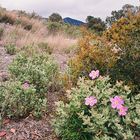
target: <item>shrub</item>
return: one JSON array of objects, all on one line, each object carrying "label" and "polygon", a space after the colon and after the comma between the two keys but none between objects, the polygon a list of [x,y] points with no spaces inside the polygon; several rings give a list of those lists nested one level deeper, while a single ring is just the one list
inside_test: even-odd
[{"label": "shrub", "polygon": [[34,43],[31,45],[24,46],[20,48],[18,48],[18,52],[21,52],[22,54],[26,54],[27,57],[31,57],[35,55],[36,54],[43,54],[41,53],[46,54],[46,52],[44,52],[40,49],[38,45],[35,45]]},{"label": "shrub", "polygon": [[55,88],[57,84],[58,72],[58,68],[56,63],[46,54],[35,54],[32,56],[31,57],[27,56],[23,53],[23,54],[18,55],[9,68],[11,75],[17,79],[22,82],[27,81],[33,85],[37,91],[38,92],[44,93],[44,92],[48,91],[48,90],[53,84]]},{"label": "shrub", "polygon": [[82,39],[80,39],[79,43],[79,47],[77,51],[77,55],[72,59],[71,59],[69,63],[70,73],[70,79],[74,84],[76,83],[78,78],[82,76],[83,76],[87,77],[90,70],[91,71],[93,69],[100,69],[102,74],[108,74],[110,70],[115,64],[118,58],[118,53],[114,53],[113,50],[114,44],[108,41],[103,37],[99,37],[88,32],[89,31],[84,31]]},{"label": "shrub", "polygon": [[49,53],[47,54],[52,54],[53,50],[48,44],[48,43],[43,42],[38,44],[39,49],[40,49],[44,52]]},{"label": "shrub", "polygon": [[68,36],[72,38],[77,38],[81,36],[81,29],[80,31],[81,27],[77,26],[71,26],[73,25],[63,23],[63,29],[62,29],[64,33]]},{"label": "shrub", "polygon": [[16,52],[16,48],[14,44],[9,44],[11,45],[5,45],[6,52],[11,55],[14,55]]},{"label": "shrub", "polygon": [[62,18],[61,15],[60,15],[57,13],[52,13],[49,17],[49,19],[48,20],[52,22],[62,22]]},{"label": "shrub", "polygon": [[87,76],[88,72],[92,69],[100,69],[103,76],[104,75],[109,74],[111,77],[112,82],[116,82],[116,80],[120,80],[125,81],[125,83],[130,85],[134,90],[135,93],[139,91],[140,87],[140,80],[139,76],[140,70],[140,54],[139,56],[140,48],[140,38],[139,40],[140,32],[140,13],[138,13],[134,15],[130,15],[126,18],[122,18],[112,25],[101,37],[93,35],[87,32],[85,32],[83,37],[79,42],[79,50],[76,57],[70,61],[69,65],[70,67],[70,73],[72,82],[77,80],[79,76]]},{"label": "shrub", "polygon": [[140,13],[135,14],[137,15],[131,15],[127,18],[123,18],[114,23],[111,28],[109,28],[107,32],[105,34],[107,39],[114,42],[121,50],[119,54],[120,58],[120,59],[117,60],[117,62],[112,69],[110,73],[111,76],[113,80],[122,80],[129,84],[133,86],[135,90],[139,91],[140,87],[140,64],[140,54],[139,56],[140,50],[140,37],[139,39],[140,33]]},{"label": "shrub", "polygon": [[73,26],[68,24],[66,24],[62,22],[49,22],[51,21],[47,22],[47,28],[50,34],[62,33],[66,35],[65,36],[71,37],[72,38],[76,38],[81,36],[81,32],[80,27]]},{"label": "shrub", "polygon": [[62,30],[62,24],[58,22],[48,22],[47,24],[47,28],[49,32],[49,33],[53,34],[57,33],[57,32]]},{"label": "shrub", "polygon": [[79,48],[75,45],[73,45],[71,46],[66,48],[65,47],[63,51],[67,54],[76,54],[76,53],[78,49]]},{"label": "shrub", "polygon": [[101,18],[97,18],[90,16],[88,16],[86,20],[87,22],[87,29],[88,29],[92,32],[96,34],[102,35],[100,34],[104,33],[102,32],[106,30],[106,25],[104,21],[103,22]]},{"label": "shrub", "polygon": [[35,87],[27,83],[23,83],[16,81],[10,81],[3,83],[0,87],[0,113],[2,117],[16,118],[25,117],[31,114],[35,117],[41,117],[44,111],[46,111],[46,99],[45,97],[41,97],[39,93],[37,93]]},{"label": "shrub", "polygon": [[[79,80],[76,88],[72,88],[67,94],[68,101],[66,103],[62,101],[57,102],[56,119],[54,119],[53,124],[55,131],[58,136],[62,137],[62,140],[105,140],[109,139],[120,140],[126,140],[131,139],[131,140],[135,138],[135,136],[139,136],[140,126],[140,118],[139,120],[140,113],[139,108],[140,94],[136,96],[131,96],[131,92],[128,86],[123,86],[123,82],[118,82],[114,85],[109,83],[109,77],[100,77],[95,80],[85,80],[83,77]],[[117,104],[119,106],[113,106]]]}]

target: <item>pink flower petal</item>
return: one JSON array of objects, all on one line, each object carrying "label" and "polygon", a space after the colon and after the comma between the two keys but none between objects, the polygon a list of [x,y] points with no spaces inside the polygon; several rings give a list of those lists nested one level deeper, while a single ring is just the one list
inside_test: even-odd
[{"label": "pink flower petal", "polygon": [[23,89],[28,89],[30,87],[29,83],[26,82],[22,85]]},{"label": "pink flower petal", "polygon": [[0,131],[0,137],[4,137],[6,134],[6,132],[4,131]]},{"label": "pink flower petal", "polygon": [[123,106],[120,107],[122,108],[120,108],[118,113],[119,113],[120,116],[125,116],[127,114],[128,108]]},{"label": "pink flower petal", "polygon": [[94,71],[96,70],[92,70],[89,75],[89,77],[93,80],[98,77],[99,77],[99,70]]},{"label": "pink flower petal", "polygon": [[91,107],[95,105],[97,103],[97,99],[95,97],[91,96],[90,96],[86,98],[85,99],[85,105],[90,105]]},{"label": "pink flower petal", "polygon": [[96,70],[96,77],[99,77],[99,70]]},{"label": "pink flower petal", "polygon": [[124,104],[124,100],[120,97],[119,96],[115,96],[115,97],[110,99],[111,103],[111,107],[115,109],[116,107],[116,109],[120,109],[123,104]]}]

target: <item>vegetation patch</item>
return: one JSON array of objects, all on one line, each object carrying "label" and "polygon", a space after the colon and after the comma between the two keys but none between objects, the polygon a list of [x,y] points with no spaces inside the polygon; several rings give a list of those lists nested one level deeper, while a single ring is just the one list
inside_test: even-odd
[{"label": "vegetation patch", "polygon": [[96,140],[103,139],[101,140],[112,139],[116,140],[129,139],[133,139],[137,136],[139,136],[139,128],[140,124],[139,115],[140,115],[139,108],[139,103],[140,97],[139,95],[135,96],[131,96],[131,92],[128,86],[123,86],[123,83],[118,82],[114,85],[110,84],[109,77],[98,77],[98,75],[95,76],[95,72],[89,75],[91,75],[94,77],[93,80],[86,80],[83,78],[79,79],[78,83],[76,88],[71,88],[66,95],[68,99],[68,102],[60,101],[56,103],[57,107],[56,118],[53,123],[55,130],[56,134],[64,140],[90,140],[94,139]]}]

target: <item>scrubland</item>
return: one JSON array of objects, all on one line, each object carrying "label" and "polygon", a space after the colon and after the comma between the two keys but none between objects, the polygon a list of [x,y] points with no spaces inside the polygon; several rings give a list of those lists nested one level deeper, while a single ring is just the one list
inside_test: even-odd
[{"label": "scrubland", "polygon": [[139,93],[140,85],[140,13],[131,14],[129,13],[127,17],[123,17],[119,19],[99,34],[87,29],[86,26],[82,27],[73,27],[60,23],[55,23],[59,29],[52,30],[54,26],[53,23],[48,22],[35,14],[28,14],[22,11],[14,11],[10,12],[2,8],[0,10],[0,138],[18,140],[24,139],[43,140],[109,140],[138,140],[140,137],[140,91]]}]

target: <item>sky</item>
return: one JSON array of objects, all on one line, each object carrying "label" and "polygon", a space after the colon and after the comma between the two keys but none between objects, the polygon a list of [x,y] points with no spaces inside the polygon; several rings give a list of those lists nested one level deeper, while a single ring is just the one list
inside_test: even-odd
[{"label": "sky", "polygon": [[1,6],[8,9],[9,10],[24,10],[28,12],[33,12],[33,11],[40,15],[44,17],[47,17],[53,13],[59,13],[63,18],[65,17],[69,17],[77,19],[84,21],[88,15],[90,15],[96,17],[100,17],[104,20],[107,16],[110,16],[112,10],[119,10],[125,4],[131,4],[136,6],[140,6],[140,0],[0,0],[0,6]]}]

